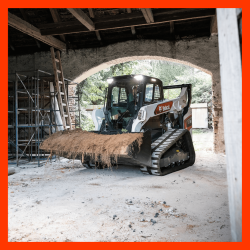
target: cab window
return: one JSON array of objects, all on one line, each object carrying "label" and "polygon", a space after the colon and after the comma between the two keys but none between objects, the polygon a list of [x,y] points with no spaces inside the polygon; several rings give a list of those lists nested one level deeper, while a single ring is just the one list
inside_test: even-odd
[{"label": "cab window", "polygon": [[112,92],[112,106],[120,106],[125,107],[127,104],[127,93],[125,88],[119,87],[113,87]]},{"label": "cab window", "polygon": [[127,103],[127,96],[125,88],[121,88],[120,91],[120,100],[118,100],[122,103]]},{"label": "cab window", "polygon": [[113,104],[118,104],[119,96],[119,87],[113,87],[112,92],[112,98]]},{"label": "cab window", "polygon": [[153,89],[154,85],[150,83],[148,83],[147,85],[146,83],[145,98],[145,102],[152,102],[153,98]]},{"label": "cab window", "polygon": [[160,91],[160,86],[156,84],[155,84],[154,99],[156,101],[157,101],[161,98]]}]

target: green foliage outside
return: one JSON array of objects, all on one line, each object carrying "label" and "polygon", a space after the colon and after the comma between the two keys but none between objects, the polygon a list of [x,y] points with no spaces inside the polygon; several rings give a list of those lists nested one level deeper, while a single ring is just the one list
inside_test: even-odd
[{"label": "green foliage outside", "polygon": [[[170,62],[153,60],[144,60],[140,61],[133,61],[115,65],[101,71],[100,71],[86,79],[78,85],[78,89],[80,97],[80,106],[82,107],[81,118],[81,127],[85,130],[94,130],[94,124],[91,117],[84,109],[88,105],[100,105],[104,104],[105,90],[108,87],[107,78],[120,75],[141,74],[158,78],[162,81],[164,86],[169,85],[175,85],[191,83],[192,85],[192,103],[207,103],[211,107],[212,88],[211,90],[212,81],[211,76],[194,68],[183,65]],[[178,97],[180,93],[179,88],[174,90],[164,90],[164,98],[171,99]]]}]

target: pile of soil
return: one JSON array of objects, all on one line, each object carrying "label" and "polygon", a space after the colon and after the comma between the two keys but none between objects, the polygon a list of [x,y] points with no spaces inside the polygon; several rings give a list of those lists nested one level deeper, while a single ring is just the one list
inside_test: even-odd
[{"label": "pile of soil", "polygon": [[40,149],[51,153],[51,155],[56,155],[74,159],[77,157],[81,156],[81,160],[84,161],[84,156],[88,156],[95,161],[99,160],[110,168],[112,158],[116,162],[119,155],[125,153],[129,144],[132,151],[136,144],[140,149],[143,139],[143,133],[126,133],[114,135],[106,135],[98,134],[91,132],[84,131],[80,128],[76,128],[78,129],[72,130],[60,131],[53,134],[48,138],[41,144]]}]

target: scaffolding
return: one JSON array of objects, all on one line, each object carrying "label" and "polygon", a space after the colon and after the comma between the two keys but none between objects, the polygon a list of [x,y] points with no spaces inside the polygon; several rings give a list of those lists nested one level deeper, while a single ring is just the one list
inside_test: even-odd
[{"label": "scaffolding", "polygon": [[[31,162],[37,162],[37,167],[41,166],[41,161],[47,159],[48,155],[40,149],[40,144],[50,135],[58,131],[63,130],[63,126],[57,100],[57,95],[54,76],[51,74],[38,69],[34,71],[17,72],[14,74],[9,75],[8,88],[8,148],[9,150],[8,159],[15,159],[15,162],[8,163],[18,166],[21,164]],[[75,97],[74,93],[69,95],[68,87],[75,84],[70,80],[65,78],[65,85],[67,89],[67,98],[75,100],[71,103],[79,103],[79,95]],[[80,117],[80,109],[70,105],[72,116],[75,118],[74,127],[75,128],[81,125],[76,122],[76,117],[75,112],[78,112]]]}]

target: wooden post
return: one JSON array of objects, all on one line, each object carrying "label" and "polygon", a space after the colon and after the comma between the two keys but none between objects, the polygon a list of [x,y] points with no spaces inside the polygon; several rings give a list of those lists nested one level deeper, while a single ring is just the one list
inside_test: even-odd
[{"label": "wooden post", "polygon": [[223,116],[225,143],[227,162],[227,172],[228,190],[229,204],[231,228],[232,240],[238,242],[242,241],[242,72],[240,48],[238,27],[237,20],[236,9],[232,8],[219,8],[217,11],[218,35],[219,43],[219,51],[221,82],[221,86],[223,110]]}]

